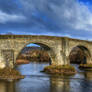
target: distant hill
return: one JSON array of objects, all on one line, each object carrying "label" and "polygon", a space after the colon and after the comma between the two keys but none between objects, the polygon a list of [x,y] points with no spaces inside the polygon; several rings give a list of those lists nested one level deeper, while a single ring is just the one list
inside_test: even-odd
[{"label": "distant hill", "polygon": [[32,62],[36,61],[37,62],[50,62],[50,58],[47,52],[45,51],[40,47],[25,47],[20,54],[17,59],[16,63],[18,64],[29,63],[31,61]]}]

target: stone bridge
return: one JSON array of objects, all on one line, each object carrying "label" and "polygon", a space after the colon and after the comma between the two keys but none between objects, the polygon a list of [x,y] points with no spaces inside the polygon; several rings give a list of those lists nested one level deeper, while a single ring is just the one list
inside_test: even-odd
[{"label": "stone bridge", "polygon": [[4,61],[6,61],[6,66],[13,67],[14,67],[15,63],[16,65],[16,60],[19,54],[23,48],[27,45],[31,43],[34,43],[39,45],[43,47],[45,51],[46,50],[47,51],[49,56],[50,56],[51,60],[51,64],[59,65],[63,65],[70,64],[69,57],[69,56],[71,52],[74,47],[79,47],[84,53],[86,57],[86,62],[88,63],[92,63],[92,42],[81,40],[73,39],[65,37],[61,37],[47,36],[41,36],[25,35],[0,35],[0,56],[3,57]]}]

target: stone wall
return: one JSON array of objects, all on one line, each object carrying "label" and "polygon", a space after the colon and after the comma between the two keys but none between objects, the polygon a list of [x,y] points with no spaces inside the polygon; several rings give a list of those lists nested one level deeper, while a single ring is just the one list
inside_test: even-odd
[{"label": "stone wall", "polygon": [[[38,36],[22,35],[0,35],[0,56],[3,56],[6,61],[6,66],[8,66],[13,67],[14,65],[15,63],[16,65],[16,59],[23,48],[27,45],[31,43],[39,44],[40,45],[44,47],[44,48],[48,48],[50,49],[46,49],[52,61],[52,64],[62,65],[71,63],[69,61],[69,55],[72,49],[77,46],[79,45],[84,46],[88,49],[92,57],[92,54],[92,42],[85,41],[81,40],[72,39],[64,37],[58,37],[42,36]],[[92,63],[92,62],[91,62],[92,58],[91,56],[87,62],[89,63]]]}]

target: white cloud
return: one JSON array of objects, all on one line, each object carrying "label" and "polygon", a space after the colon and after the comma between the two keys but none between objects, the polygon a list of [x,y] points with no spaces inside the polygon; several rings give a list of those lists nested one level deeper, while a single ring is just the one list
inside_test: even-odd
[{"label": "white cloud", "polygon": [[91,28],[92,30],[92,13],[85,4],[77,2],[77,0],[60,0],[63,1],[63,5],[62,3],[61,6],[56,6],[58,5],[53,4],[52,8],[55,14],[58,16],[59,20],[58,20],[60,24],[60,21],[62,25],[62,22],[65,22],[64,27],[66,26],[68,29],[68,27],[74,29],[75,30],[79,30],[92,31]]},{"label": "white cloud", "polygon": [[47,14],[48,17],[55,21],[55,23],[63,29],[67,28],[67,30],[71,29],[75,30],[79,30],[92,31],[91,28],[92,30],[92,13],[85,4],[81,3],[80,3],[76,0],[38,0],[40,1],[36,0],[25,0],[27,1],[23,0],[20,0],[24,6],[25,10],[26,11],[28,12],[29,10],[31,15],[33,11],[37,10],[42,12],[46,14]]},{"label": "white cloud", "polygon": [[24,17],[25,16],[14,14],[9,14],[2,11],[0,11],[0,23],[15,22],[23,22],[23,21],[27,19]]}]

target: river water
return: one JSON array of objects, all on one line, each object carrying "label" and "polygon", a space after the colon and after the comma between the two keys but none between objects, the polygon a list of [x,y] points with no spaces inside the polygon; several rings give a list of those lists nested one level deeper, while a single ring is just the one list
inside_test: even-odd
[{"label": "river water", "polygon": [[79,70],[77,65],[74,65],[76,68],[78,72],[78,73],[73,76],[61,76],[55,77],[57,76],[51,76],[47,74],[41,72],[39,71],[43,70],[44,66],[49,65],[45,63],[34,63],[36,62],[28,64],[20,65],[16,68],[23,74],[21,75],[23,75],[27,76],[25,78],[17,81],[12,82],[4,81],[0,81],[0,92],[92,92],[92,72],[86,72]]}]

